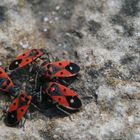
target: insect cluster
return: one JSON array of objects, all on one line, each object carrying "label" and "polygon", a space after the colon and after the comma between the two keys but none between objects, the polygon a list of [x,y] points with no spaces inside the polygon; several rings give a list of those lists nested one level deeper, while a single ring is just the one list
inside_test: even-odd
[{"label": "insect cluster", "polygon": [[[64,78],[70,78],[75,77],[78,73],[80,69],[80,67],[76,64],[68,60],[52,62],[49,62],[49,58],[47,61],[43,56],[47,54],[45,50],[43,49],[30,49],[32,50],[28,50],[21,54],[17,56],[15,60],[9,65],[8,70],[12,73],[19,70],[24,69],[26,68],[24,67],[30,66],[29,70],[30,74],[35,73],[34,86],[32,87],[32,91],[27,91],[25,90],[21,91],[17,91],[17,89],[10,77],[10,74],[7,74],[5,70],[1,67],[0,68],[0,91],[8,94],[10,97],[11,102],[7,109],[2,108],[4,113],[4,120],[6,125],[9,126],[15,126],[19,125],[21,121],[26,115],[30,106],[33,106],[43,113],[39,107],[36,105],[42,101],[44,97],[47,102],[48,99],[50,103],[55,104],[55,107],[67,114],[77,111],[81,108],[82,104],[82,103],[79,96],[76,92],[69,88],[64,84],[62,84],[68,81],[64,79],[64,82],[59,82]],[[40,63],[38,65],[38,59],[40,59]],[[35,98],[37,100],[34,102]],[[34,71],[34,67],[36,68]]]}]

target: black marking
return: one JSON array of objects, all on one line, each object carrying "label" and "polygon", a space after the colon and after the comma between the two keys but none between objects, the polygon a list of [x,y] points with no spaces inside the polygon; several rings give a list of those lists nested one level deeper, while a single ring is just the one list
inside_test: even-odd
[{"label": "black marking", "polygon": [[7,86],[11,83],[9,79],[6,79],[6,84]]},{"label": "black marking", "polygon": [[60,72],[61,75],[63,75],[63,72]]},{"label": "black marking", "polygon": [[81,100],[76,96],[72,97],[73,96],[66,96],[66,98],[71,108],[76,109],[77,109],[81,108],[82,104]]},{"label": "black marking", "polygon": [[32,50],[31,51],[29,55],[29,57],[34,57],[32,56],[36,57],[39,53],[38,50],[34,49]]},{"label": "black marking", "polygon": [[11,112],[8,112],[4,121],[7,126],[16,126],[20,123],[19,122],[17,119],[17,111],[15,110]]},{"label": "black marking", "polygon": [[[51,85],[52,86],[48,89],[48,93],[52,96],[63,96],[63,95],[60,90],[59,86],[56,84],[55,84]],[[54,89],[56,90],[51,90]]]},{"label": "black marking", "polygon": [[49,63],[47,66],[48,70],[51,66]]},{"label": "black marking", "polygon": [[11,63],[9,67],[9,70],[13,70],[19,67],[19,65],[22,61],[22,59],[18,59],[20,60],[16,60]]},{"label": "black marking", "polygon": [[[0,81],[0,85],[3,90],[5,90],[10,83],[10,80],[6,78],[1,78]],[[3,83],[6,82],[6,85],[4,87]]]},{"label": "black marking", "polygon": [[62,66],[62,63],[59,63],[60,66]]},{"label": "black marking", "polygon": [[[28,98],[27,100],[23,94],[21,94],[18,99],[19,99],[18,106],[18,108],[25,106],[26,106],[29,100]],[[25,100],[24,102],[22,99],[23,97]]]},{"label": "black marking", "polygon": [[80,68],[77,64],[73,63],[71,63],[65,67],[66,70],[73,74],[77,74],[80,70]]},{"label": "black marking", "polygon": [[47,70],[47,74],[51,75],[52,73],[51,74],[50,70]]}]

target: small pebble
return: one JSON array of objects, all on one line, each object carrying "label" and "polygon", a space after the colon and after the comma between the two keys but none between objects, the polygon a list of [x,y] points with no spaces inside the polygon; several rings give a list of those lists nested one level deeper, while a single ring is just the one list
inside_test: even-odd
[{"label": "small pebble", "polygon": [[62,47],[62,44],[60,43],[59,42],[58,47]]},{"label": "small pebble", "polygon": [[52,24],[54,22],[52,20],[48,23]]},{"label": "small pebble", "polygon": [[29,48],[29,44],[24,42],[24,44],[21,40],[19,43],[21,47],[25,49],[28,48]]},{"label": "small pebble", "polygon": [[49,19],[46,15],[43,19],[44,22],[48,22]]},{"label": "small pebble", "polygon": [[68,52],[67,51],[63,51],[62,54],[64,55],[68,55]]},{"label": "small pebble", "polygon": [[57,13],[53,11],[52,14],[53,15],[55,15]]},{"label": "small pebble", "polygon": [[53,138],[58,138],[58,135],[54,135]]},{"label": "small pebble", "polygon": [[55,17],[55,21],[58,21],[59,18],[57,17]]},{"label": "small pebble", "polygon": [[49,30],[46,28],[42,30],[45,32],[47,32]]},{"label": "small pebble", "polygon": [[60,8],[60,6],[56,6],[56,10],[59,10]]}]

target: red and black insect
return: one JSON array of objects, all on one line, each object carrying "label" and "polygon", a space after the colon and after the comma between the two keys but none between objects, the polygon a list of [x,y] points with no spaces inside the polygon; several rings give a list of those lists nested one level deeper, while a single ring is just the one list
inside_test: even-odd
[{"label": "red and black insect", "polygon": [[3,69],[4,68],[0,67],[0,90],[3,92],[14,94],[15,92],[15,90],[14,85],[12,81]]},{"label": "red and black insect", "polygon": [[32,96],[31,96],[26,93],[22,93],[18,95],[12,102],[8,110],[5,118],[5,122],[7,126],[14,126],[18,125],[20,121],[21,121],[25,114],[27,110],[28,109],[31,102]]},{"label": "red and black insect", "polygon": [[[76,64],[68,60],[62,60],[64,61],[50,62],[44,61],[41,65],[37,66],[37,70],[33,71],[34,72],[36,76],[34,77],[39,77],[39,81],[38,78],[35,78],[34,87],[35,87],[34,92],[27,94],[26,92],[18,94],[18,96],[12,100],[12,102],[6,114],[5,123],[9,126],[15,126],[19,124],[19,123],[25,115],[30,105],[34,105],[38,110],[42,112],[31,100],[33,101],[34,97],[38,97],[39,95],[40,100],[38,102],[39,104],[42,100],[41,99],[45,95],[49,101],[51,99],[52,103],[55,103],[57,108],[64,112],[64,113],[69,114],[69,112],[75,111],[79,110],[82,106],[82,103],[80,97],[76,92],[69,88],[63,85],[62,84],[58,79],[68,78],[75,77],[78,73],[80,71],[80,67]],[[33,50],[28,50],[16,57],[16,59],[10,64],[9,69],[10,70],[14,70],[20,68],[22,68],[36,60],[37,58],[41,58],[45,53],[45,51],[41,49],[31,49]],[[12,81],[2,68],[0,66],[0,90],[6,92],[10,93],[14,93],[14,85]],[[36,88],[36,84],[40,85],[38,87],[40,88]],[[40,78],[44,78],[43,80]]]},{"label": "red and black insect", "polygon": [[67,109],[69,110],[73,110],[74,111],[80,109],[82,105],[80,98],[77,93],[76,93],[72,90],[67,87],[64,86],[55,82],[50,82],[47,88],[45,89],[43,89],[43,93],[48,95],[55,103],[56,101],[58,106],[62,106]]},{"label": "red and black insect", "polygon": [[79,72],[80,68],[78,65],[68,60],[66,60],[62,61],[54,62],[50,63],[44,62],[41,66],[42,69],[43,67],[44,71],[44,76],[47,78],[51,79],[55,77],[69,77],[74,76]]},{"label": "red and black insect", "polygon": [[44,53],[41,49],[30,49],[32,50],[28,50],[21,54],[17,56],[15,60],[10,64],[9,69],[10,70],[14,70],[20,68],[21,68],[34,61],[38,58],[42,56]]},{"label": "red and black insect", "polygon": [[63,61],[61,61],[49,63],[45,62],[41,65],[44,70],[44,74],[43,74],[46,79],[48,79],[50,80],[45,82],[48,83],[45,85],[43,89],[43,93],[48,95],[53,101],[57,103],[57,107],[65,109],[68,111],[72,111],[79,110],[81,108],[82,104],[80,98],[77,93],[65,86],[61,84],[57,83],[59,81],[51,82],[54,81],[53,78],[57,78],[72,77],[78,74],[80,67],[76,64],[70,61],[66,60]]}]

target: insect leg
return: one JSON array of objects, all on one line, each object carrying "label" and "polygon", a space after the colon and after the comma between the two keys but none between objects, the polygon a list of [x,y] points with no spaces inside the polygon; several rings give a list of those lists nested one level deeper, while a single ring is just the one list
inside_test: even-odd
[{"label": "insect leg", "polygon": [[66,111],[59,107],[59,105],[56,105],[57,109],[58,109],[67,115],[70,115],[70,113]]},{"label": "insect leg", "polygon": [[23,118],[20,122],[19,127],[22,128],[22,126],[24,131],[25,129],[26,118]]},{"label": "insect leg", "polygon": [[38,108],[36,104],[35,106],[35,104],[31,102],[31,105],[34,107],[40,112],[45,115],[43,109],[42,111],[39,107]]},{"label": "insect leg", "polygon": [[39,71],[37,71],[35,79],[35,89],[37,89],[37,83],[38,79]]},{"label": "insect leg", "polygon": [[42,86],[40,86],[40,90],[38,94],[37,95],[37,100],[38,102],[42,102]]},{"label": "insect leg", "polygon": [[72,119],[69,112],[66,111],[59,107],[59,105],[55,105],[57,106],[55,107],[64,113],[69,116],[69,117],[72,122]]},{"label": "insect leg", "polygon": [[31,118],[29,110],[27,110],[25,114],[25,118],[30,119]]}]

